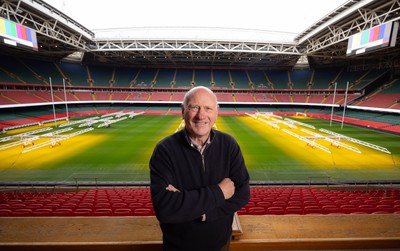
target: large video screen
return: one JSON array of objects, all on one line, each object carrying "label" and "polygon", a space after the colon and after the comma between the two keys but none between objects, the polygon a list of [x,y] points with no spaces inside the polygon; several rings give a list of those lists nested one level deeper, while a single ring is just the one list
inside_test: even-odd
[{"label": "large video screen", "polygon": [[348,42],[347,51],[346,55],[348,56],[366,53],[389,47],[394,47],[396,42],[397,35],[398,29],[398,22],[387,22],[369,29],[353,35],[349,38]]},{"label": "large video screen", "polygon": [[38,46],[37,39],[35,31],[29,28],[11,21],[0,17],[0,41],[8,45],[13,46],[31,49],[38,51]]}]

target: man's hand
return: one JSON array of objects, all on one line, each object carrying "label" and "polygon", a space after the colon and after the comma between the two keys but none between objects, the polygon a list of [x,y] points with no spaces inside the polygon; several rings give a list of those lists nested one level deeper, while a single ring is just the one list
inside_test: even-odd
[{"label": "man's hand", "polygon": [[224,195],[225,200],[226,200],[232,197],[235,191],[235,187],[233,181],[229,178],[225,178],[218,184]]},{"label": "man's hand", "polygon": [[180,192],[180,190],[179,190],[172,185],[170,183],[166,188],[166,190],[173,192]]}]

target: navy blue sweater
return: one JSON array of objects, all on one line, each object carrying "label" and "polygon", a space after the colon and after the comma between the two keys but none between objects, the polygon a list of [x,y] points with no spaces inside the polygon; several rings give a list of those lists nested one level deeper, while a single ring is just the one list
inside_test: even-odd
[{"label": "navy blue sweater", "polygon": [[[184,129],[160,141],[155,148],[150,161],[151,193],[155,212],[163,233],[163,242],[164,250],[173,250],[208,251],[219,250],[230,238],[232,231],[232,222],[234,213],[248,202],[250,196],[249,177],[240,148],[235,139],[229,135],[220,131],[212,130],[211,135],[211,143],[207,145],[202,154],[195,148],[191,144]],[[217,184],[228,176],[235,184],[235,194],[226,201],[222,191]],[[165,189],[170,183],[181,192],[170,192]],[[202,222],[202,217],[205,213],[206,220]]]}]

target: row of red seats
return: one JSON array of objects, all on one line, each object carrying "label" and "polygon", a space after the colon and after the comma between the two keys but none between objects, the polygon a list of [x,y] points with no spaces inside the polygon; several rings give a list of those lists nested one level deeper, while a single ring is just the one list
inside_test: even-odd
[{"label": "row of red seats", "polygon": [[145,188],[136,188],[134,189],[101,189],[83,190],[78,192],[58,193],[26,193],[22,192],[14,193],[0,193],[0,216],[92,216],[150,216],[155,214],[152,206],[149,189]]},{"label": "row of red seats", "polygon": [[313,205],[303,206],[299,205],[277,206],[246,206],[239,210],[238,213],[240,215],[281,215],[296,214],[300,215],[313,214],[390,214],[394,213],[396,214],[400,214],[400,204],[392,206],[388,205],[359,205],[347,204],[339,206],[332,204],[323,206]]},{"label": "row of red seats", "polygon": [[289,214],[349,214],[400,213],[400,190],[391,189],[387,190],[337,190],[310,188],[272,188],[268,189],[260,187],[261,188],[252,188],[250,202],[237,213],[239,214],[261,215],[268,214],[278,215]]},{"label": "row of red seats", "polygon": [[[98,189],[84,190],[77,192],[51,193],[19,192],[0,192],[0,216],[119,216],[133,216],[154,215],[149,188],[114,188],[112,189]],[[247,205],[237,212],[242,215],[285,214],[303,214],[360,213],[400,213],[400,190],[378,190],[356,191],[331,190],[311,188],[282,188],[252,187],[250,200]]]},{"label": "row of red seats", "polygon": [[84,208],[71,209],[67,208],[59,208],[52,210],[53,209],[44,208],[32,209],[27,208],[23,209],[17,209],[13,210],[7,209],[0,209],[0,217],[34,217],[32,216],[46,217],[59,216],[57,217],[76,216],[150,216],[155,215],[151,208],[137,208],[133,209],[127,208],[119,208],[115,209],[107,208],[98,208],[94,209]]}]

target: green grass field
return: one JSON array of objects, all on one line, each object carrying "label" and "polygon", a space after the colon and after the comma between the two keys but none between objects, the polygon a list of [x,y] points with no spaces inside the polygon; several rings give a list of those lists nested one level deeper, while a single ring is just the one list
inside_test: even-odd
[{"label": "green grass field", "polygon": [[[281,125],[281,129],[274,129],[269,125],[247,116],[220,116],[216,124],[218,129],[232,134],[237,140],[241,146],[252,181],[308,181],[312,177],[322,178],[328,176],[337,181],[352,180],[400,180],[400,136],[348,125],[341,129],[339,123],[334,123],[331,128],[328,121],[304,118],[291,118],[310,125],[314,125],[317,129],[324,128],[354,138],[387,148],[392,154],[383,153],[351,142],[341,141],[361,150],[361,154],[333,146],[327,141],[316,138],[315,142],[330,149],[331,153],[327,153],[317,148],[312,148],[302,141],[282,131],[285,127]],[[74,181],[74,178],[84,179],[97,178],[99,182],[126,181],[149,181],[149,173],[148,162],[155,144],[164,137],[174,132],[178,127],[181,121],[181,116],[170,116],[142,115],[131,119],[127,119],[111,125],[109,128],[99,128],[95,125],[95,129],[90,132],[76,136],[66,140],[60,141],[61,145],[53,148],[48,146],[22,154],[25,149],[20,145],[0,150],[0,181]],[[9,132],[1,137],[6,137],[39,128],[28,128]],[[299,135],[307,136],[299,129],[289,129]],[[42,138],[35,141],[36,145],[50,139]],[[11,142],[0,142],[0,147]],[[83,129],[75,126],[74,131]],[[61,128],[54,128],[54,132]]]}]

